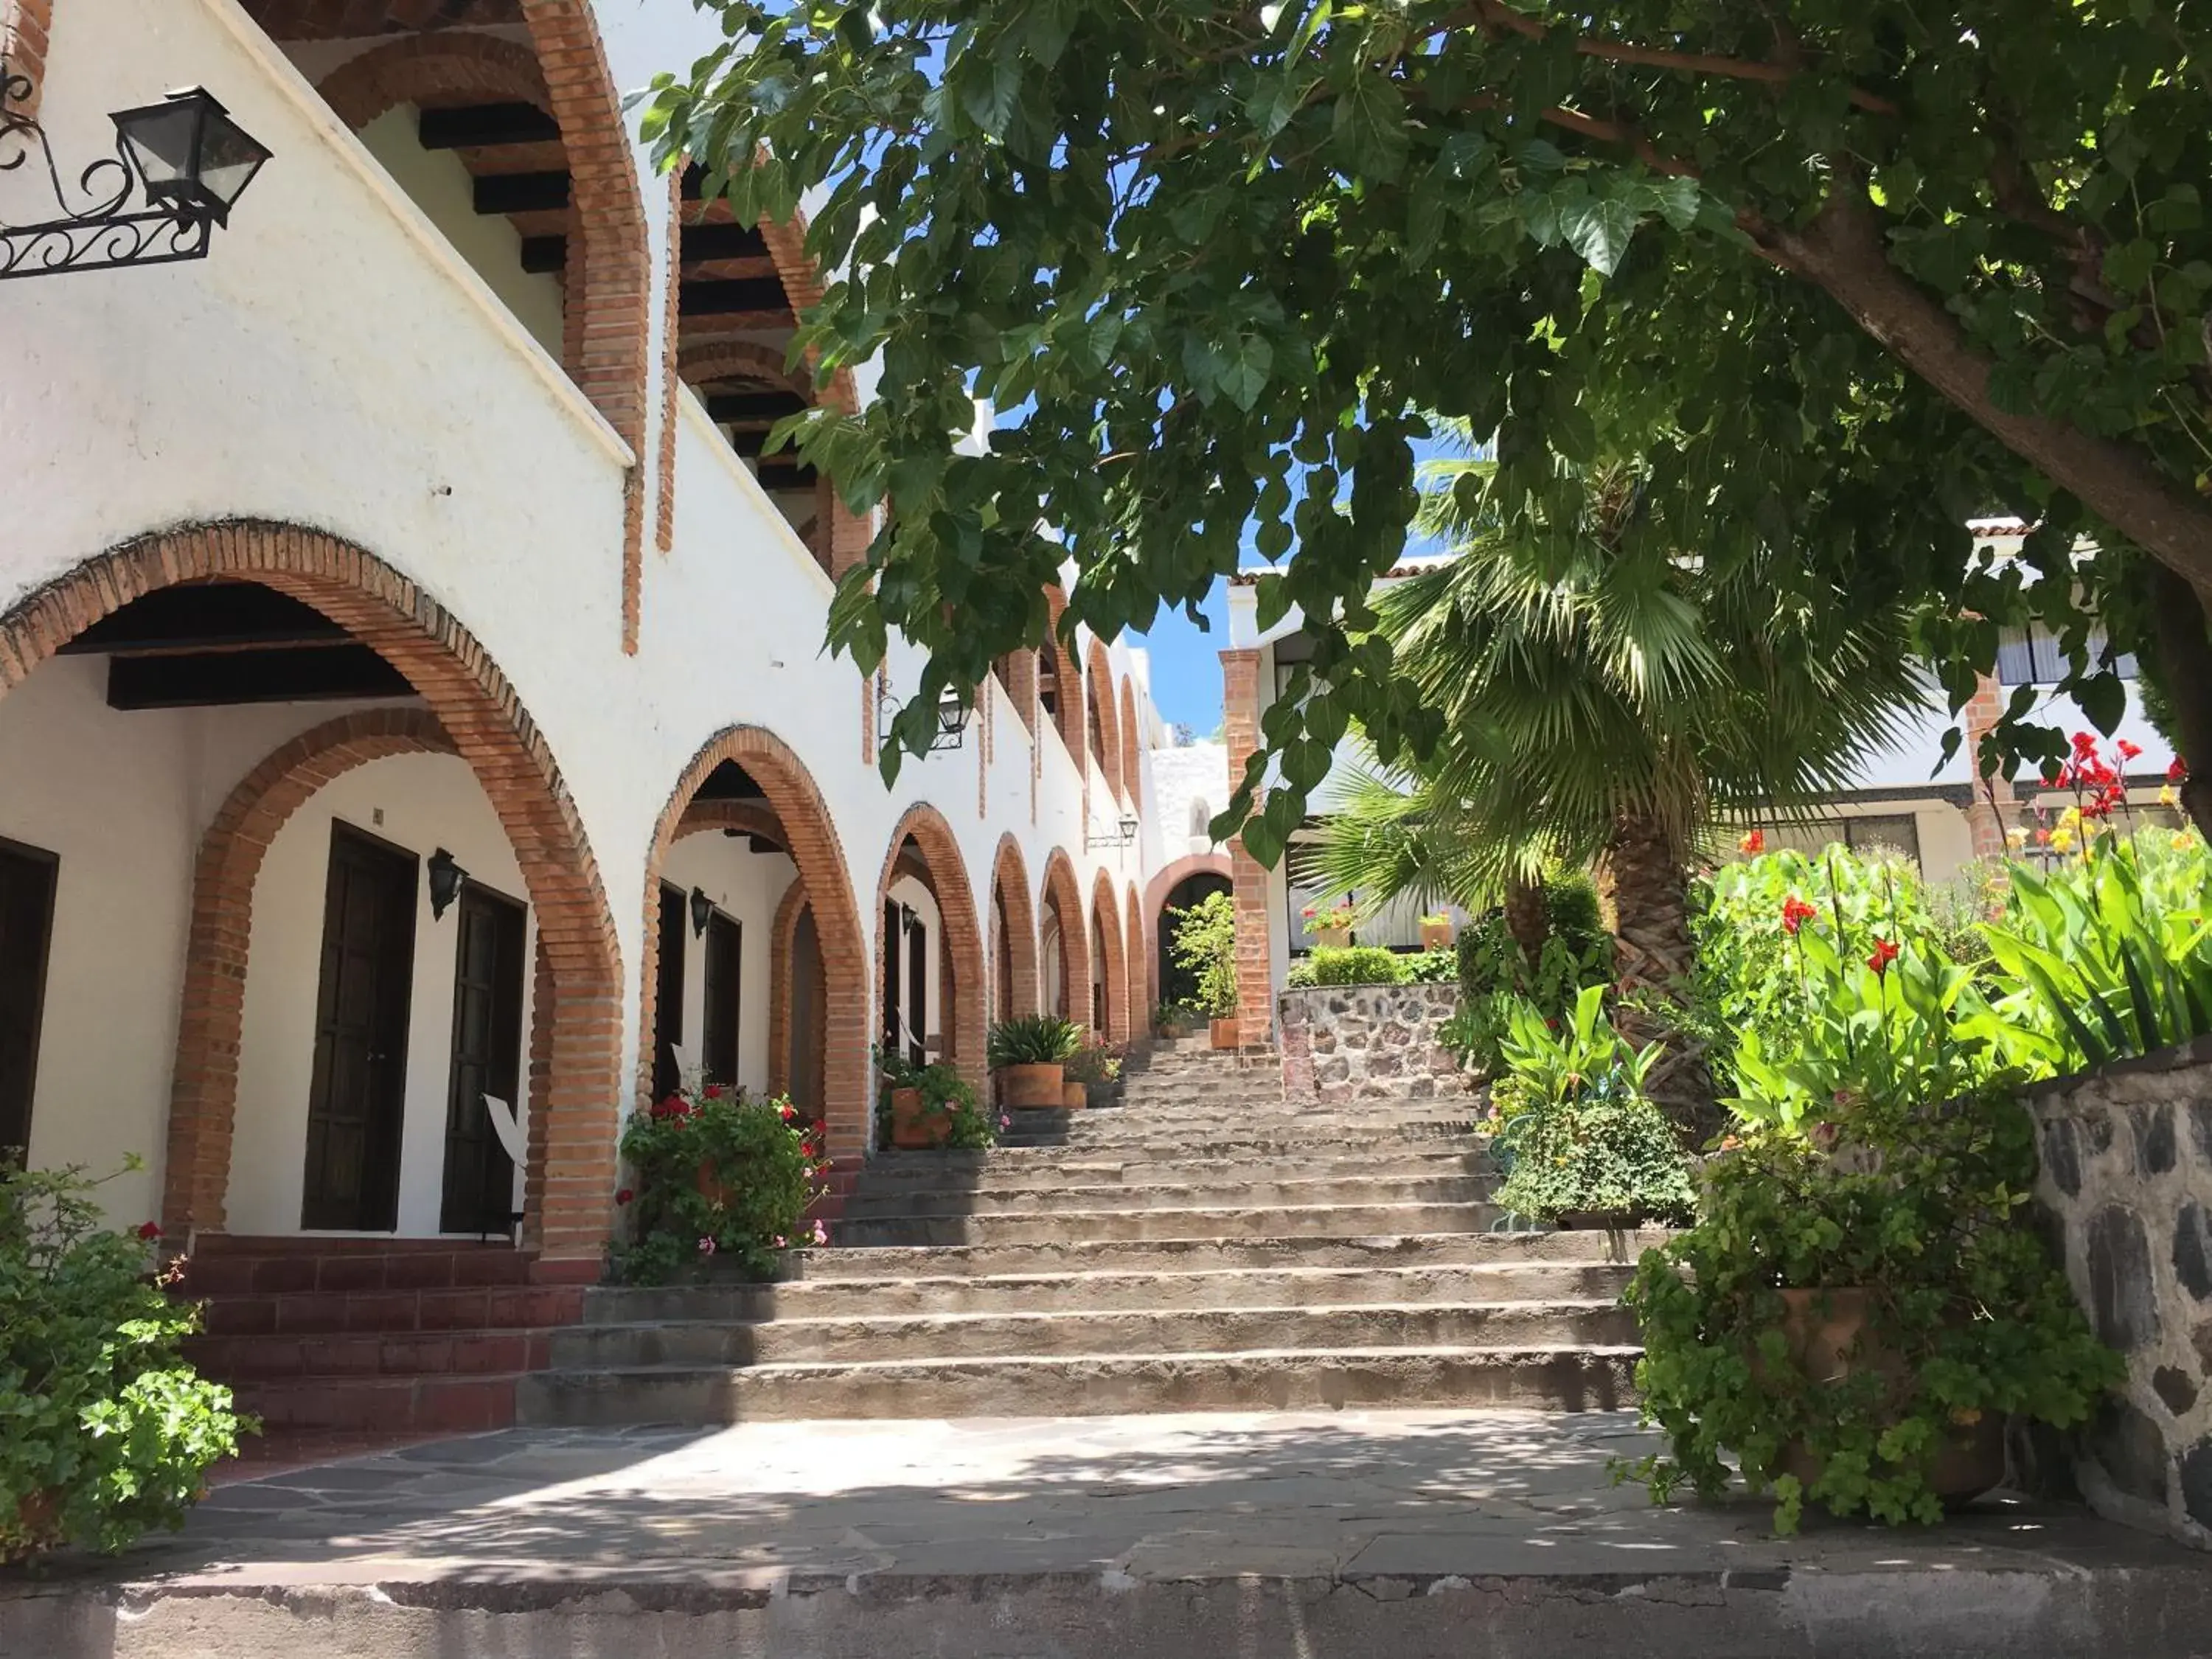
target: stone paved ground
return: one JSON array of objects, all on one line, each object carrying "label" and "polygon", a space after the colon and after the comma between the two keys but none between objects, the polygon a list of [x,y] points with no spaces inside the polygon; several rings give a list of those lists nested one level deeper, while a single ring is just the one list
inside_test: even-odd
[{"label": "stone paved ground", "polygon": [[524,1655],[1206,1655],[1207,1659],[1349,1659],[1370,1654],[1772,1656],[2127,1654],[2133,1659],[2212,1653],[2212,1560],[2065,1509],[1990,1499],[1933,1533],[1826,1524],[1788,1541],[1769,1536],[1763,1504],[1660,1509],[1607,1480],[1607,1457],[1648,1445],[1625,1414],[1351,1413],[748,1425],[719,1431],[510,1430],[239,1481],[216,1492],[180,1536],[145,1544],[116,1566],[0,1581],[0,1656],[297,1656]]}]

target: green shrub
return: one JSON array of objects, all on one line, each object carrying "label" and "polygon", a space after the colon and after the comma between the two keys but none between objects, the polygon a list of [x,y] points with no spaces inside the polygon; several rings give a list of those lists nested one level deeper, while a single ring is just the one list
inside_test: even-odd
[{"label": "green shrub", "polygon": [[1695,1200],[1686,1159],[1667,1118],[1644,1092],[1644,1080],[1660,1050],[1656,1043],[1634,1049],[1613,1028],[1604,1012],[1605,987],[1591,986],[1581,992],[1568,1020],[1548,1019],[1528,1001],[1513,1001],[1501,1048],[1507,1070],[1492,1091],[1495,1145],[1507,1170],[1496,1201],[1509,1212],[1549,1223],[1576,1213],[1680,1224],[1689,1221]]},{"label": "green shrub", "polygon": [[82,1169],[29,1172],[0,1164],[0,1559],[21,1559],[63,1544],[113,1553],[151,1529],[179,1528],[213,1462],[236,1452],[238,1434],[258,1426],[234,1413],[230,1389],[203,1379],[180,1358],[180,1343],[199,1323],[197,1305],[171,1300],[151,1269],[160,1242],[151,1224],[131,1234],[107,1228]]},{"label": "green shrub", "polygon": [[1395,985],[1407,981],[1407,958],[1380,946],[1347,946],[1340,947],[1316,947],[1291,966],[1286,982],[1294,987],[1376,985]]},{"label": "green shrub", "polygon": [[1236,911],[1231,894],[1215,891],[1192,906],[1166,913],[1172,921],[1170,951],[1177,966],[1196,975],[1195,1006],[1210,1018],[1228,1018],[1237,1012],[1238,990],[1236,962]]},{"label": "green shrub", "polygon": [[[1937,1457],[1985,1419],[2016,1415],[2063,1429],[2081,1423],[2124,1372],[2120,1360],[2098,1343],[2036,1231],[2020,1218],[2037,1176],[2033,1123],[2018,1102],[1994,1092],[1939,1108],[1869,1100],[1847,1110],[1816,1139],[1777,1127],[1754,1127],[1707,1164],[1700,1220],[1662,1249],[1644,1253],[1627,1296],[1641,1322],[1645,1354],[1636,1372],[1644,1420],[1665,1431],[1670,1450],[1622,1468],[1663,1502],[1685,1481],[1706,1498],[1720,1496],[1736,1472],[1753,1492],[1774,1494],[1778,1530],[1794,1531],[1805,1502],[1892,1523],[1938,1521],[1942,1510],[1930,1483]],[[1864,1290],[1869,1305],[1863,1346],[1883,1356],[1838,1379],[1827,1362],[1803,1364],[1785,1340],[1785,1291]]]},{"label": "green shrub", "polygon": [[1603,925],[1595,886],[1583,874],[1560,874],[1545,883],[1547,938],[1534,964],[1510,935],[1503,911],[1493,911],[1462,927],[1455,945],[1462,1007],[1438,1031],[1438,1038],[1480,1075],[1498,1076],[1504,1066],[1501,1048],[1516,1001],[1531,1002],[1544,1018],[1565,1020],[1583,987],[1610,984],[1613,976],[1613,942]]},{"label": "green shrub", "polygon": [[[778,1267],[781,1253],[798,1239],[805,1210],[826,1191],[818,1178],[830,1169],[819,1126],[803,1121],[787,1099],[757,1099],[722,1085],[709,1084],[678,1091],[628,1120],[619,1146],[635,1182],[617,1196],[629,1210],[629,1237],[615,1253],[618,1273],[633,1283],[659,1283],[687,1267],[732,1263],[748,1277],[766,1278]],[[815,1243],[827,1241],[818,1221],[811,1234]]]},{"label": "green shrub", "polygon": [[1051,1014],[1036,1014],[1003,1021],[991,1027],[987,1038],[987,1065],[994,1072],[1011,1066],[1036,1064],[1065,1064],[1083,1045],[1084,1028],[1072,1021]]},{"label": "green shrub", "polygon": [[1457,953],[1454,949],[1446,947],[1425,950],[1400,957],[1407,983],[1447,984],[1455,982],[1458,974]]}]

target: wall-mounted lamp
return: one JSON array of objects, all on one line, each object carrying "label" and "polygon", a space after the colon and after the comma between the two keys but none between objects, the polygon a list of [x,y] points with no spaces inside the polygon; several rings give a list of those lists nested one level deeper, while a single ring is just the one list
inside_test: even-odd
[{"label": "wall-mounted lamp", "polygon": [[427,861],[427,874],[434,920],[440,920],[460,893],[467,880],[467,873],[447,849],[439,847]]},{"label": "wall-mounted lamp", "polygon": [[1141,826],[1139,818],[1134,814],[1125,812],[1118,821],[1115,833],[1109,833],[1101,829],[1094,829],[1088,838],[1091,845],[1104,847],[1124,847],[1131,845],[1135,842]]},{"label": "wall-mounted lamp", "polygon": [[689,897],[690,914],[696,937],[702,937],[708,929],[714,910],[712,901],[702,888],[695,886]]},{"label": "wall-mounted lamp", "polygon": [[[969,714],[957,690],[948,686],[940,695],[937,708],[937,731],[929,745],[930,753],[956,750],[963,747]],[[879,681],[878,693],[878,732],[886,731],[904,705],[890,696],[887,684]]]}]

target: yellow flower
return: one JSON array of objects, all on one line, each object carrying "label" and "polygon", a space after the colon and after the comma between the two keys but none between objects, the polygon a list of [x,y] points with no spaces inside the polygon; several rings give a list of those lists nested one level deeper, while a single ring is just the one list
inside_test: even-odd
[{"label": "yellow flower", "polygon": [[2054,851],[2063,854],[2072,850],[2075,838],[2072,830],[2063,823],[2052,830],[2049,844]]},{"label": "yellow flower", "polygon": [[2081,812],[2077,805],[2069,805],[2062,813],[2057,822],[2060,828],[2070,828],[2080,823],[2081,820]]},{"label": "yellow flower", "polygon": [[2159,804],[2162,806],[2171,808],[2178,806],[2179,803],[2179,798],[2177,791],[2172,785],[2169,784],[2161,787],[2158,798]]},{"label": "yellow flower", "polygon": [[2185,852],[2191,849],[2192,844],[2192,838],[2187,832],[2175,832],[2172,839],[2172,847],[2177,852]]},{"label": "yellow flower", "polygon": [[2005,838],[2008,847],[2016,851],[2024,847],[2027,838],[2027,832],[2023,827],[2014,827],[2007,830]]}]

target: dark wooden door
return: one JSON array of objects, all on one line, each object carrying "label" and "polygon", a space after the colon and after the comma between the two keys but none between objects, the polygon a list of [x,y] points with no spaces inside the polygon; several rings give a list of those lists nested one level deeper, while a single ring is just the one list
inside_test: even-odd
[{"label": "dark wooden door", "polygon": [[918,915],[908,909],[904,912],[907,957],[907,994],[904,1016],[908,1031],[908,1056],[916,1066],[927,1063],[927,929]]},{"label": "dark wooden door", "polygon": [[826,1067],[824,1006],[826,998],[826,975],[811,906],[801,908],[793,929],[788,996],[789,1050],[787,1057],[789,1093],[795,1106],[808,1118],[818,1120],[823,1115],[824,1079]]},{"label": "dark wooden door", "polygon": [[903,908],[894,902],[885,902],[883,915],[883,968],[881,1045],[885,1054],[896,1055],[903,1046],[901,961],[903,937]]},{"label": "dark wooden door", "polygon": [[396,1224],[416,902],[416,856],[339,823],[334,824],[327,883],[301,1224],[304,1229],[391,1230]]},{"label": "dark wooden door", "polygon": [[684,1006],[688,897],[682,889],[664,882],[659,891],[654,1031],[653,1099],[664,1100],[678,1090],[681,1079],[675,1050],[684,1041]]},{"label": "dark wooden door", "polygon": [[0,841],[0,1162],[13,1155],[27,1156],[47,963],[50,950],[58,863],[55,854],[12,842]]},{"label": "dark wooden door", "polygon": [[458,903],[453,1016],[440,1231],[504,1235],[511,1230],[514,1205],[512,1159],[499,1139],[483,1100],[486,1093],[519,1110],[526,926],[525,906],[470,882],[464,889]]},{"label": "dark wooden door", "polygon": [[739,1017],[741,927],[737,921],[716,910],[711,915],[705,939],[702,1062],[711,1080],[731,1085],[737,1082],[739,1060]]}]

